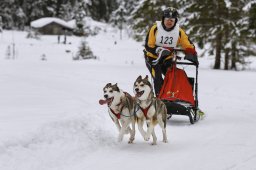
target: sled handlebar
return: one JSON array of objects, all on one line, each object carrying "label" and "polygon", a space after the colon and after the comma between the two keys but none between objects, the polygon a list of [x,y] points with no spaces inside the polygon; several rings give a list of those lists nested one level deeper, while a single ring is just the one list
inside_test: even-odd
[{"label": "sled handlebar", "polygon": [[171,51],[182,52],[186,51],[185,50],[178,48],[172,48]]},{"label": "sled handlebar", "polygon": [[[176,55],[176,52],[184,52],[184,50],[179,48],[170,48],[172,49],[168,49],[171,53],[172,55],[173,53],[176,59],[174,60],[178,59],[176,60],[180,60],[183,58],[181,57]],[[152,61],[152,65],[157,65],[164,56],[160,55],[163,53],[159,53],[158,58]]]}]

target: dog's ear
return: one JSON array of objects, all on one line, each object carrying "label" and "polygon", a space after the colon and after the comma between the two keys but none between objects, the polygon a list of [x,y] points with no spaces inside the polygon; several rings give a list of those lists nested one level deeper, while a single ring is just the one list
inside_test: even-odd
[{"label": "dog's ear", "polygon": [[116,91],[120,92],[120,90],[117,84],[117,83],[113,85],[113,89]]},{"label": "dog's ear", "polygon": [[138,77],[136,80],[137,81],[142,79],[142,76],[141,75],[139,76]]},{"label": "dog's ear", "polygon": [[112,84],[111,83],[107,83],[103,89],[104,90],[106,88],[108,88],[112,86]]},{"label": "dog's ear", "polygon": [[105,87],[108,87],[112,85],[111,83],[107,83]]},{"label": "dog's ear", "polygon": [[148,79],[148,75],[146,75],[144,79],[144,84],[145,82],[148,86],[152,87],[152,86],[149,80]]}]

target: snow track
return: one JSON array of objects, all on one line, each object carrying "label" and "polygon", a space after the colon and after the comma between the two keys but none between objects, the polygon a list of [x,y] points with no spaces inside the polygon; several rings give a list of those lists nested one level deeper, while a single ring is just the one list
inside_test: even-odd
[{"label": "snow track", "polygon": [[57,169],[71,165],[86,158],[90,154],[94,152],[107,146],[112,146],[116,143],[112,141],[114,137],[112,133],[100,126],[102,125],[95,126],[94,121],[97,121],[94,116],[93,120],[83,117],[81,117],[73,120],[68,120],[60,122],[54,122],[45,125],[40,129],[33,134],[26,138],[18,140],[12,141],[7,141],[3,142],[0,146],[0,169],[8,170],[19,169],[43,169]]}]

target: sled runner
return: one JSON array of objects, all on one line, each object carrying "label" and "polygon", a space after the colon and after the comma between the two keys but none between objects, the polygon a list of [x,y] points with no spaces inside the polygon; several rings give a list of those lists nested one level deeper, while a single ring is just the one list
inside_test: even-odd
[{"label": "sled runner", "polygon": [[[185,60],[184,62],[176,61],[182,58],[176,55],[178,51],[184,52],[180,49],[172,49],[173,55],[173,63],[171,67],[167,70],[162,87],[158,96],[158,98],[162,100],[165,104],[167,108],[168,114],[168,120],[174,115],[183,115],[188,116],[191,124],[199,120],[201,115],[203,114],[198,107],[198,64]],[[188,66],[188,65],[196,67],[196,72],[195,77],[188,77],[185,70],[181,69],[177,67],[179,65]],[[158,59],[154,61],[154,64],[157,64],[161,59],[159,56]]]}]

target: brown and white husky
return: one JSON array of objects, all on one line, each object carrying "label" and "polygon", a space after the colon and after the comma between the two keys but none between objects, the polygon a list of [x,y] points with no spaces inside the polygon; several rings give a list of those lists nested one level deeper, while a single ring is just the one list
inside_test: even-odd
[{"label": "brown and white husky", "polygon": [[[163,142],[167,143],[168,142],[166,133],[167,111],[165,104],[159,99],[155,97],[154,96],[152,85],[150,83],[147,76],[144,78],[141,77],[143,76],[139,76],[134,83],[134,85],[133,89],[136,96],[136,102],[138,106],[135,111],[138,123],[138,128],[140,132],[146,141],[150,140],[150,136],[151,134],[153,138],[153,142],[152,145],[156,145],[157,138],[154,129],[155,125],[159,124],[162,129],[163,137]],[[144,121],[148,122],[147,123],[147,131],[145,132],[143,128]]]},{"label": "brown and white husky", "polygon": [[109,83],[103,88],[104,98],[104,100],[100,100],[99,102],[101,105],[106,104],[108,105],[108,111],[111,118],[115,124],[119,132],[118,139],[119,143],[123,140],[124,134],[130,133],[130,137],[128,143],[132,143],[134,141],[135,137],[135,118],[134,111],[135,103],[134,99],[131,95],[127,93],[122,91],[117,85],[118,84],[111,85],[113,84]]}]

